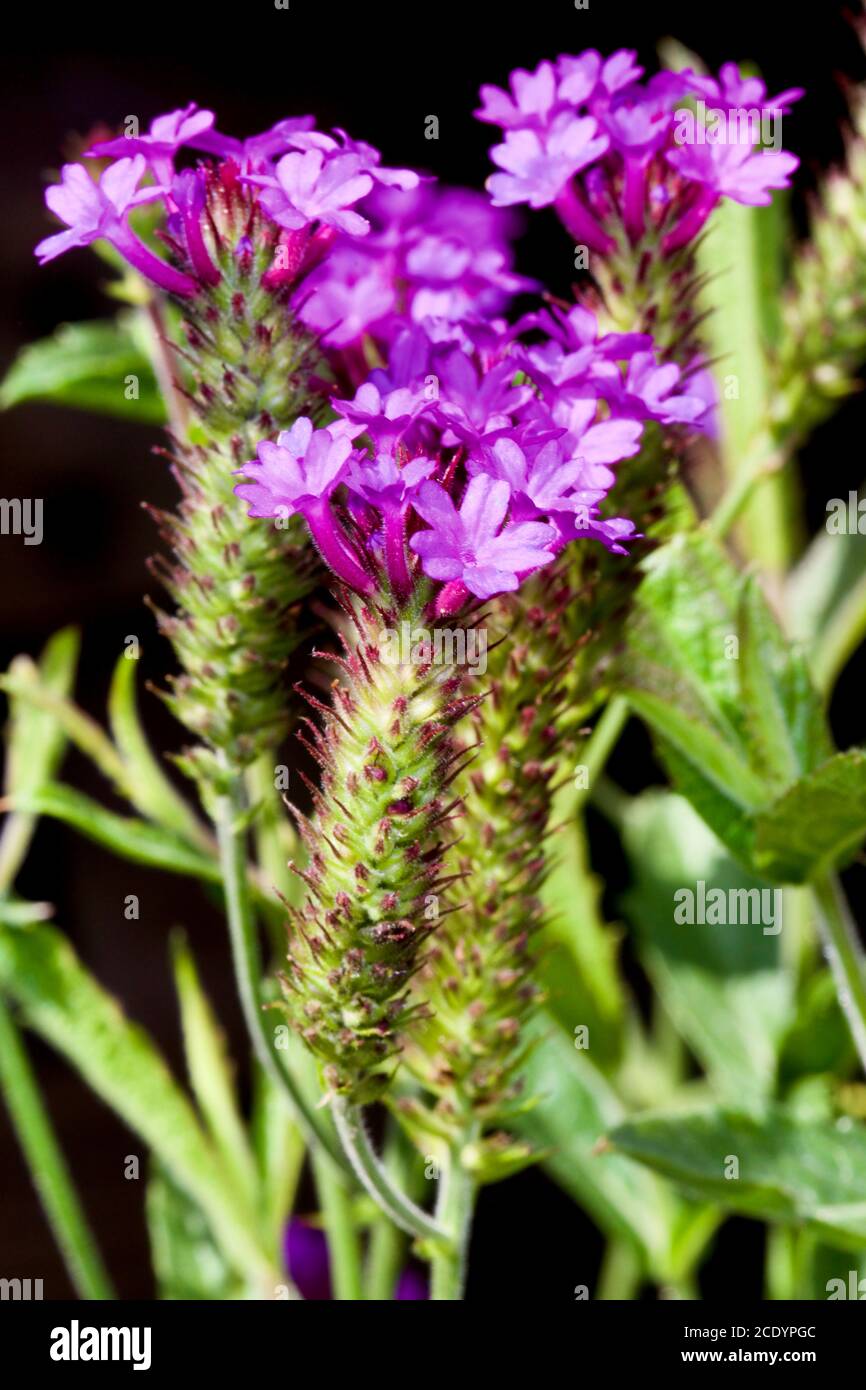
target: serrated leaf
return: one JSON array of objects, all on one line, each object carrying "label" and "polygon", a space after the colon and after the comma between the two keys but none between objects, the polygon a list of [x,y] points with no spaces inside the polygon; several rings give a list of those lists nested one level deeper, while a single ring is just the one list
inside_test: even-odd
[{"label": "serrated leaf", "polygon": [[[129,418],[150,424],[164,424],[166,419],[165,408],[150,361],[135,333],[130,316],[122,315],[116,319],[61,325],[51,337],[25,347],[14,361],[0,388],[0,408],[5,409],[26,401],[42,401]],[[127,377],[137,377],[137,398],[127,399]]]},{"label": "serrated leaf", "polygon": [[753,763],[773,787],[783,788],[833,753],[822,703],[812,685],[805,658],[785,640],[754,577],[745,579],[738,612],[739,660],[740,683]]},{"label": "serrated leaf", "polygon": [[92,799],[68,786],[52,782],[34,792],[14,799],[15,808],[30,814],[44,815],[63,821],[119,856],[141,864],[195,877],[214,883],[221,882],[218,865],[214,859],[198,851],[170,831],[136,818],[119,815],[108,810]]},{"label": "serrated leaf", "polygon": [[797,883],[808,881],[830,870],[842,867],[854,858],[866,838],[866,751],[855,749],[834,756],[799,780],[757,817],[754,858],[761,871],[779,881]]},{"label": "serrated leaf", "polygon": [[126,1018],[117,1004],[83,966],[60,932],[49,926],[36,926],[23,930],[0,928],[0,986],[20,1005],[25,1023],[73,1064],[90,1087],[152,1148],[173,1179],[204,1212],[213,1234],[235,1269],[262,1289],[273,1288],[274,1272],[262,1251],[251,1213],[240,1204],[233,1185],[223,1177],[221,1166],[188,1101],[147,1032]]},{"label": "serrated leaf", "polygon": [[652,729],[660,755],[674,783],[736,857],[755,874],[783,882],[801,881],[800,875],[789,878],[782,858],[756,851],[757,822],[794,783],[829,757],[832,747],[821,702],[813,688],[802,656],[785,640],[756,582],[740,576],[722,549],[705,533],[675,539],[652,556],[636,597],[622,669],[623,693]]},{"label": "serrated leaf", "polygon": [[[866,1130],[850,1121],[830,1125],[798,1122],[779,1108],[759,1115],[714,1108],[677,1114],[650,1115],[625,1122],[612,1131],[609,1138],[616,1149],[682,1185],[685,1191],[718,1202],[722,1207],[764,1220],[811,1227],[829,1243],[861,1253],[866,1239]],[[738,1177],[724,1175],[733,1171],[732,1158],[738,1161]]]},{"label": "serrated leaf", "polygon": [[[630,801],[624,813],[623,842],[631,864],[634,882],[625,899],[626,915],[638,927],[644,962],[656,990],[678,1031],[707,1070],[715,1091],[724,1100],[750,1102],[768,1098],[774,1090],[781,1041],[793,1018],[793,984],[783,964],[779,934],[765,933],[761,917],[765,902],[775,910],[778,900],[759,896],[774,891],[742,869],[684,799],[669,793],[650,791]],[[747,906],[750,920],[757,903],[759,920],[722,924],[676,922],[675,895],[685,888],[697,895],[702,881],[706,888],[752,895],[734,900]]]}]

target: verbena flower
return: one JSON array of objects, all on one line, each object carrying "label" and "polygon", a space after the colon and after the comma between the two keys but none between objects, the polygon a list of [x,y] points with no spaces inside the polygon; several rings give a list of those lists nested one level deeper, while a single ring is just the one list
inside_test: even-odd
[{"label": "verbena flower", "polygon": [[[510,239],[514,229],[514,215],[491,207],[484,195],[464,189],[439,189],[428,180],[407,191],[404,186],[377,187],[359,206],[371,229],[363,241],[339,236],[327,260],[306,280],[299,310],[305,323],[321,332],[323,343],[344,349],[369,334],[387,349],[408,320],[417,324],[437,319],[456,323],[470,319],[490,318],[503,311],[512,295],[535,287],[535,282],[514,273]],[[376,177],[376,168],[368,166],[370,177]]]},{"label": "verbena flower", "polygon": [[[694,239],[721,196],[745,203],[769,202],[769,189],[786,187],[798,160],[779,150],[755,152],[760,117],[785,115],[803,92],[792,88],[771,99],[761,81],[741,77],[735,65],[725,64],[718,79],[701,77],[690,70],[658,73],[645,82],[631,52],[623,50],[605,62],[594,50],[541,64],[533,75],[519,71],[512,75],[510,92],[483,86],[479,119],[502,126],[506,139],[490,151],[498,170],[486,182],[495,205],[554,206],[569,233],[592,249],[608,255],[616,249],[622,231],[633,246],[648,234],[660,237],[662,254],[669,255]],[[682,143],[684,127],[677,121],[685,106],[700,99],[724,113],[754,112],[755,127],[745,121],[720,138],[706,125],[691,127],[693,143]]]},{"label": "verbena flower", "polygon": [[145,158],[139,154],[121,159],[104,171],[96,183],[82,164],[66,164],[61,171],[61,183],[46,190],[46,202],[50,210],[68,226],[68,230],[41,240],[35,249],[41,265],[70,249],[86,246],[101,238],[110,242],[136,270],[170,293],[188,296],[196,291],[194,279],[163,262],[135,236],[128,223],[128,214],[133,208],[162,197],[165,191],[162,187],[138,188],[146,168]]},{"label": "verbena flower", "polygon": [[[602,516],[605,499],[615,480],[614,466],[638,453],[645,420],[699,426],[706,402],[682,393],[680,369],[660,366],[643,335],[599,335],[593,317],[587,310],[529,316],[512,329],[482,336],[483,348],[435,338],[435,324],[406,328],[395,341],[391,361],[349,399],[333,401],[341,419],[318,430],[305,418],[275,441],[263,440],[236,490],[256,517],[304,515],[316,546],[337,578],[360,596],[389,593],[402,602],[424,576],[431,611],[438,614],[518,588],[524,578],[553,561],[569,539],[595,540],[619,552],[634,528],[625,518],[614,528]],[[531,344],[519,336],[548,328],[553,336]]]}]

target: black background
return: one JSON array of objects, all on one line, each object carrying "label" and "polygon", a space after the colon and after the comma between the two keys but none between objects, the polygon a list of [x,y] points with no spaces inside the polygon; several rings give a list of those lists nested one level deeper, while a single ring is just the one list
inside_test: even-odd
[{"label": "black background", "polygon": [[[585,11],[564,0],[508,6],[471,3],[325,5],[297,0],[284,12],[263,0],[230,7],[180,1],[175,5],[41,6],[15,18],[28,27],[0,75],[3,132],[0,356],[4,369],[20,345],[50,332],[59,322],[108,315],[99,261],[87,252],[73,252],[39,271],[31,247],[51,229],[42,204],[42,182],[62,161],[70,135],[137,113],[144,129],[154,115],[194,100],[217,111],[219,129],[245,136],[287,115],[314,112],[321,128],[337,124],[382,149],[385,163],[425,166],[446,182],[482,186],[496,132],[471,118],[481,81],[503,83],[512,68],[588,47],[634,46],[651,69],[656,41],[672,33],[716,68],[726,59],[755,59],[773,92],[794,84],[808,89],[785,126],[786,144],[802,157],[795,209],[800,225],[817,168],[841,157],[845,106],[840,77],[866,77],[864,56],[840,8],[830,4],[805,8],[752,3],[626,5],[592,0]],[[3,496],[45,498],[45,539],[35,548],[10,535],[0,542],[0,659],[38,650],[52,630],[72,622],[85,633],[79,699],[102,718],[108,679],[125,637],[135,633],[143,645],[141,680],[161,681],[172,660],[141,600],[156,589],[144,566],[157,541],[140,500],[172,506],[174,485],[151,450],[160,431],[51,407],[25,406],[3,417]],[[26,895],[55,902],[59,920],[97,976],[158,1039],[180,1073],[179,1029],[167,958],[167,932],[177,923],[186,928],[238,1060],[246,1054],[220,918],[192,884],[117,861],[54,824],[43,824],[19,886]],[[602,1242],[589,1222],[536,1170],[482,1194],[467,1296],[507,1300],[511,1294],[570,1299],[575,1284],[593,1284]],[[152,1296],[140,1186],[122,1178],[124,1155],[141,1151],[138,1144],[47,1047],[31,1045],[63,1142],[122,1298]],[[72,1292],[4,1117],[0,1122],[0,1274],[44,1278],[47,1298]],[[862,483],[862,450],[851,447],[866,423],[863,401],[855,397],[815,437],[802,457],[811,528],[822,524],[826,500]],[[706,1298],[761,1296],[760,1229],[738,1219],[725,1226],[701,1281]],[[532,214],[520,247],[520,268],[567,292],[571,249],[551,213]],[[862,654],[842,679],[832,712],[839,745],[862,740]],[[613,774],[634,791],[657,777],[643,734],[632,728],[615,757]],[[622,862],[602,826],[593,825],[597,867],[608,878],[610,913],[624,884]],[[182,739],[157,700],[145,694],[142,709],[155,746],[177,749]],[[73,753],[66,774],[89,794],[109,799],[97,776]],[[122,902],[130,892],[141,898],[141,920],[125,921]],[[425,117],[439,116],[440,140],[424,140]],[[849,885],[862,898],[858,870]]]}]

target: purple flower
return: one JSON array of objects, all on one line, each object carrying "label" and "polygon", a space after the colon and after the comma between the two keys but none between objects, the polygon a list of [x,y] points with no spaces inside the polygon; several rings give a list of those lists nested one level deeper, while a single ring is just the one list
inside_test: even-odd
[{"label": "purple flower", "polygon": [[554,203],[564,187],[575,174],[603,154],[608,147],[609,141],[607,135],[599,135],[596,121],[591,117],[578,119],[564,111],[547,130],[541,132],[525,129],[507,131],[505,143],[494,147],[490,152],[493,160],[504,172],[491,175],[485,184],[496,207],[522,203],[537,208]]},{"label": "purple flower", "polygon": [[661,364],[653,351],[637,353],[629,363],[626,377],[617,400],[618,407],[637,419],[651,418],[666,424],[699,424],[707,412],[707,401],[698,391],[676,394],[682,378],[681,369],[674,363]]},{"label": "purple flower", "polygon": [[698,93],[721,109],[756,109],[785,115],[789,114],[791,105],[804,96],[804,88],[791,88],[769,98],[764,81],[756,76],[742,77],[737,63],[729,62],[721,66],[718,80],[711,77],[692,74],[692,85]]},{"label": "purple flower", "polygon": [[411,593],[412,583],[406,556],[406,512],[409,501],[415,496],[419,487],[436,469],[435,461],[421,456],[400,465],[392,453],[380,451],[373,462],[358,462],[350,469],[347,482],[351,491],[379,510],[382,518],[382,551],[390,586],[399,599],[405,599]]},{"label": "purple flower", "polygon": [[547,440],[537,450],[522,448],[513,438],[501,438],[483,458],[470,459],[469,470],[475,477],[481,472],[507,482],[511,490],[511,518],[517,521],[533,520],[550,513],[583,509],[589,513],[606,494],[615,481],[615,476],[609,468],[589,461],[581,455],[574,456],[561,438]]},{"label": "purple flower", "polygon": [[557,97],[557,80],[553,65],[549,62],[542,62],[533,74],[519,68],[510,75],[510,93],[491,85],[483,85],[480,90],[483,107],[474,113],[478,120],[498,125],[505,129],[513,128],[544,127]]},{"label": "purple flower", "polygon": [[172,198],[180,216],[184,240],[191,263],[199,277],[204,283],[215,285],[220,281],[220,272],[213,263],[202,233],[201,219],[206,200],[205,180],[200,170],[185,170],[175,176],[171,190]]},{"label": "purple flower", "polygon": [[346,154],[330,158],[320,149],[313,148],[302,152],[293,150],[280,159],[273,174],[244,176],[244,180],[262,187],[261,201],[268,214],[280,225],[290,230],[296,230],[318,221],[353,236],[364,236],[369,229],[369,221],[350,208],[370,191],[373,185],[371,176],[363,171],[356,155]]},{"label": "purple flower", "polygon": [[318,149],[330,157],[342,154],[350,154],[354,156],[361,171],[368,174],[376,183],[406,191],[413,189],[420,183],[420,175],[415,170],[387,168],[381,165],[381,153],[372,146],[364,142],[353,140],[344,130],[337,128],[336,133],[339,138],[313,130],[296,133],[289,142],[294,148],[301,150]]},{"label": "purple flower", "polygon": [[533,394],[530,386],[513,386],[516,365],[507,359],[485,371],[464,351],[447,346],[442,353],[435,356],[431,366],[438,383],[438,398],[435,404],[436,415],[444,429],[443,442],[450,445],[458,440],[472,446],[512,426],[512,416]]},{"label": "purple flower", "polygon": [[352,449],[351,440],[344,434],[335,433],[328,427],[315,430],[311,419],[300,417],[288,431],[281,432],[275,442],[264,440],[258,446],[257,459],[246,463],[241,471],[246,476],[251,474],[254,481],[236,486],[235,492],[250,503],[249,515],[255,517],[288,516],[297,511],[303,512],[328,497],[344,476]]},{"label": "purple flower", "polygon": [[197,288],[194,280],[163,262],[135,236],[128,224],[127,215],[131,209],[162,196],[166,190],[160,187],[137,188],[146,168],[145,156],[120,159],[103,172],[98,181],[94,181],[82,164],[66,164],[61,171],[61,182],[46,189],[45,200],[50,210],[68,226],[68,230],[43,239],[34,250],[42,265],[71,248],[86,246],[99,239],[108,240],[137,271],[170,293],[186,296],[195,295]]},{"label": "purple flower", "polygon": [[768,205],[771,201],[771,189],[788,188],[790,176],[800,163],[797,157],[784,151],[755,151],[751,145],[744,143],[683,144],[667,152],[667,160],[682,176],[692,179],[718,195],[724,195],[746,205]]},{"label": "purple flower", "polygon": [[195,102],[154,119],[147,134],[138,136],[123,136],[95,144],[87,153],[89,157],[144,155],[158,182],[165,185],[170,184],[174,172],[173,157],[181,146],[193,143],[212,127],[215,117],[211,110],[199,110]]},{"label": "purple flower", "polygon": [[285,151],[294,144],[292,137],[299,132],[310,131],[315,124],[315,118],[310,115],[283,119],[267,130],[242,140],[222,134],[214,129],[205,130],[186,142],[192,147],[221,158],[232,158],[244,169],[248,170],[255,165]]},{"label": "purple flower", "polygon": [[284,1250],[287,1272],[304,1300],[315,1301],[331,1300],[332,1296],[328,1248],[326,1237],[323,1231],[296,1217],[291,1220],[285,1231]]},{"label": "purple flower", "polygon": [[253,480],[235,486],[235,493],[248,502],[250,517],[277,517],[285,520],[298,511],[303,515],[312,537],[325,561],[336,575],[361,593],[372,593],[375,584],[329,507],[329,497],[345,476],[352,451],[351,439],[338,427],[314,428],[311,420],[301,416],[289,430],[279,434],[276,442],[264,440],[258,446],[257,459],[246,463],[240,473]]},{"label": "purple flower", "polygon": [[318,331],[328,345],[345,346],[369,331],[388,342],[402,323],[396,308],[401,304],[406,317],[417,323],[433,317],[455,322],[498,314],[513,294],[538,285],[513,271],[509,238],[513,229],[514,215],[492,207],[486,196],[466,189],[438,189],[426,181],[408,192],[378,185],[360,207],[361,214],[371,220],[372,230],[362,241],[340,239],[328,258],[305,282],[303,303],[298,307],[303,321]]},{"label": "purple flower", "polygon": [[459,512],[444,488],[433,482],[422,483],[414,503],[415,509],[432,529],[414,534],[408,544],[421,557],[424,571],[433,578],[452,582],[459,581],[476,597],[486,599],[500,592],[517,590],[522,576],[539,568],[553,560],[553,550],[548,548],[556,537],[555,528],[540,522],[505,523],[511,492],[508,482],[480,474],[470,479]]},{"label": "purple flower", "polygon": [[426,395],[422,386],[397,388],[382,394],[374,382],[368,381],[359,388],[353,400],[332,400],[332,406],[355,427],[354,435],[365,432],[379,444],[393,444],[407,434],[420,415],[430,411],[433,405],[433,399]]}]

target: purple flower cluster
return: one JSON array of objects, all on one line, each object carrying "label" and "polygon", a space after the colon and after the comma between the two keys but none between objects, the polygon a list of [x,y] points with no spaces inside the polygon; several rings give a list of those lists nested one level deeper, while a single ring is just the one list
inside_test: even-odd
[{"label": "purple flower cluster", "polygon": [[274,442],[262,441],[236,489],[255,517],[303,516],[322,557],[340,580],[360,594],[373,595],[386,585],[399,602],[411,592],[419,570],[432,582],[432,601],[438,614],[456,611],[468,601],[516,590],[525,577],[551,562],[571,540],[592,539],[621,554],[635,530],[630,520],[602,515],[601,506],[615,480],[614,465],[637,454],[645,420],[704,428],[708,403],[674,365],[659,365],[648,335],[599,334],[591,312],[578,306],[567,313],[552,308],[527,316],[510,329],[438,320],[406,325],[395,337],[387,368],[374,370],[352,399],[333,400],[338,419],[319,429],[303,418]]},{"label": "purple flower cluster", "polygon": [[534,72],[514,71],[507,91],[491,86],[482,87],[478,119],[502,127],[505,139],[490,151],[498,170],[486,183],[496,207],[525,203],[534,208],[553,205],[570,234],[593,250],[608,254],[618,246],[620,228],[633,246],[649,232],[659,237],[665,255],[691,242],[721,197],[748,204],[767,204],[773,189],[786,187],[798,160],[787,152],[759,147],[761,132],[784,115],[803,92],[793,88],[771,99],[759,78],[742,78],[735,64],[724,64],[718,80],[691,72],[661,72],[645,81],[632,51],[620,50],[605,60],[593,49],[578,55],[542,62]]},{"label": "purple flower cluster", "polygon": [[503,311],[511,295],[537,287],[535,283],[513,272],[510,240],[515,224],[514,214],[492,207],[487,197],[467,189],[439,189],[431,179],[412,187],[379,184],[360,207],[372,230],[363,240],[346,236],[337,237],[328,257],[306,280],[299,301],[300,316],[332,347],[346,348],[369,333],[379,344],[389,344],[405,319],[415,323],[437,319],[454,323],[467,319],[490,319]]},{"label": "purple flower cluster", "polygon": [[[101,174],[81,164],[67,164],[62,168],[60,184],[46,190],[46,204],[69,229],[41,241],[35,250],[42,264],[72,247],[83,246],[101,238],[110,242],[137,271],[166,291],[185,298],[196,294],[201,285],[219,282],[216,230],[220,203],[233,189],[245,188],[273,225],[274,265],[270,286],[296,285],[338,235],[350,240],[368,235],[371,222],[355,208],[377,186],[390,190],[413,190],[420,177],[412,170],[384,168],[377,150],[338,131],[331,135],[314,130],[312,116],[282,120],[269,130],[242,141],[214,130],[214,113],[192,105],[156,118],[146,134],[131,133],[92,145],[87,158],[114,160]],[[169,264],[134,235],[128,216],[141,203],[162,200],[166,221],[165,241],[178,264]],[[208,159],[191,168],[176,170],[176,159],[183,149],[202,152]]]}]

